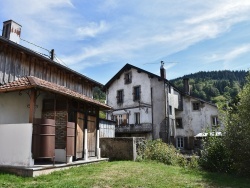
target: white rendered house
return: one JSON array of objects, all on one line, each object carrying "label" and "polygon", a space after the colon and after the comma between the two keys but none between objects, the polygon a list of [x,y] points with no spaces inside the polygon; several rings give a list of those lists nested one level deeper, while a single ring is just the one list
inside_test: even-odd
[{"label": "white rendered house", "polygon": [[114,120],[116,121],[116,137],[127,136],[141,136],[150,139],[161,139],[165,142],[174,144],[177,148],[184,149],[193,149],[195,146],[194,136],[204,131],[218,125],[218,110],[216,105],[191,96],[189,94],[188,78],[184,80],[184,92],[180,91],[166,79],[165,75],[166,75],[163,61],[160,69],[161,75],[159,76],[134,66],[130,64],[126,64],[118,73],[109,80],[105,87],[107,105],[111,106],[113,110],[107,111],[107,119]]}]

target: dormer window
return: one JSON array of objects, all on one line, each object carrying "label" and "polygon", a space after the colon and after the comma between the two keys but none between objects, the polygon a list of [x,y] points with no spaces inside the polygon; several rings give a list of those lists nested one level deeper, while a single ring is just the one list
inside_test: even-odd
[{"label": "dormer window", "polygon": [[132,81],[132,73],[130,72],[128,72],[124,74],[124,83],[126,84],[130,84]]}]

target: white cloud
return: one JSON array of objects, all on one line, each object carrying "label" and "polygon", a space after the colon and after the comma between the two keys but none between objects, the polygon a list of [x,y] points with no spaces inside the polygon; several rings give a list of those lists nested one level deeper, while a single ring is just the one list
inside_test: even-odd
[{"label": "white cloud", "polygon": [[225,1],[219,1],[216,3],[214,3],[215,6],[208,10],[200,16],[196,17],[186,20],[186,23],[191,24],[197,24],[207,22],[225,20],[230,19],[235,17],[236,16],[237,17],[246,13],[250,10],[250,1],[246,0],[237,1],[227,0]]},{"label": "white cloud", "polygon": [[211,62],[220,61],[229,62],[239,57],[248,52],[250,52],[250,44],[244,44],[246,45],[242,45],[234,48],[228,51],[215,53],[211,55],[206,57],[206,61]]},{"label": "white cloud", "polygon": [[[49,0],[25,0],[21,1],[17,0],[12,0],[4,2],[3,8],[5,16],[11,11],[14,20],[23,25],[22,37],[47,48],[55,48],[58,53],[57,48],[64,48],[66,52],[62,58],[68,65],[85,67],[92,66],[103,63],[123,62],[129,60],[136,62],[140,61],[145,62],[153,61],[181,51],[188,48],[193,45],[206,40],[214,39],[226,32],[230,32],[231,27],[245,20],[249,19],[250,0],[222,0],[207,2],[197,0],[189,1],[182,0],[172,1],[159,0],[143,2],[139,0],[129,1],[115,0],[93,1]],[[233,51],[225,55],[216,53],[213,59],[220,58],[230,60],[244,53],[244,49],[238,50]],[[58,42],[65,45],[57,46]],[[86,39],[83,43],[81,39]]]},{"label": "white cloud", "polygon": [[77,28],[77,36],[81,37],[81,39],[83,39],[87,37],[94,37],[99,34],[107,31],[109,27],[107,23],[106,22],[102,20],[103,21],[99,21],[101,22],[99,23],[92,22],[87,24],[87,26]]}]

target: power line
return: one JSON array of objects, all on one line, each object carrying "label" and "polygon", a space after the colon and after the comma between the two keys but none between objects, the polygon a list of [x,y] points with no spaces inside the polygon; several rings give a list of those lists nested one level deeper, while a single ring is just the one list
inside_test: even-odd
[{"label": "power line", "polygon": [[54,56],[58,61],[60,64],[60,60],[66,67],[68,67],[66,63],[56,56],[56,54],[54,54]]},{"label": "power line", "polygon": [[[155,63],[145,63],[142,65],[151,64],[159,64],[159,62]],[[166,63],[180,63],[178,62],[163,62]]]},{"label": "power line", "polygon": [[[48,52],[50,53],[48,54],[51,54],[51,51],[45,48],[35,44],[24,39],[20,38],[21,40],[35,46],[44,50]],[[58,57],[57,57],[55,53],[54,56],[57,60],[59,64],[61,62],[67,67],[68,67],[67,64]],[[32,50],[35,52],[46,57],[51,58],[51,55],[48,55],[37,51]],[[1,29],[0,29],[1,31],[3,30]]]},{"label": "power line", "polygon": [[47,51],[48,52],[49,52],[51,51],[47,49],[35,44],[24,39],[20,38],[21,40],[33,45],[37,47]]},{"label": "power line", "polygon": [[35,52],[46,57],[49,57],[50,59],[50,56],[46,54],[36,51],[32,50]]}]

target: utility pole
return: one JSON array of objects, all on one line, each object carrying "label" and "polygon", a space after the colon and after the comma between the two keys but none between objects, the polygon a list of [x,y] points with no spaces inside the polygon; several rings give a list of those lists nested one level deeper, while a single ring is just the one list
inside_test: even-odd
[{"label": "utility pole", "polygon": [[54,60],[54,50],[53,48],[50,52],[50,58],[53,62]]}]

